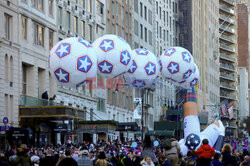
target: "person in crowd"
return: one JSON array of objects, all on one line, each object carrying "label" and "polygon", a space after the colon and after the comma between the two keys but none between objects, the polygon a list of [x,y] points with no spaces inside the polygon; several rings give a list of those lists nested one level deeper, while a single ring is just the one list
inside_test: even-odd
[{"label": "person in crowd", "polygon": [[30,157],[28,153],[28,149],[26,144],[21,144],[19,148],[17,148],[17,152],[16,157],[13,157],[13,159],[11,163],[13,165],[31,166],[31,162]]},{"label": "person in crowd", "polygon": [[153,151],[151,138],[150,137],[149,135],[146,135],[143,143],[142,157],[145,158],[146,156],[150,156],[155,165],[159,164],[158,163],[158,161]]},{"label": "person in crowd", "polygon": [[6,156],[1,152],[0,153],[0,166],[10,166],[10,165]]},{"label": "person in crowd", "polygon": [[80,156],[77,161],[78,165],[79,166],[93,166],[93,161],[89,158],[89,154],[88,150],[82,150],[84,151],[80,151],[79,154]]},{"label": "person in crowd", "polygon": [[31,165],[34,166],[39,166],[40,160],[40,158],[38,156],[34,155],[32,156],[31,157]]},{"label": "person in crowd", "polygon": [[148,155],[146,155],[142,161],[141,164],[143,166],[154,166],[155,165],[150,156]]},{"label": "person in crowd", "polygon": [[172,139],[166,139],[165,142],[165,150],[164,154],[170,163],[171,166],[177,166],[178,164],[178,160],[180,159],[178,159],[180,152],[180,147],[178,143],[174,137],[170,138]]},{"label": "person in crowd", "polygon": [[245,160],[241,162],[240,165],[241,166],[249,166],[250,164],[250,156],[245,156],[244,159]]},{"label": "person in crowd", "polygon": [[65,150],[65,155],[66,157],[60,161],[61,162],[57,165],[60,166],[78,166],[77,162],[71,157],[72,155],[71,148],[70,150],[69,148]]},{"label": "person in crowd", "polygon": [[203,139],[202,142],[202,146],[201,144],[200,148],[197,149],[196,153],[198,157],[198,159],[197,166],[210,166],[211,164],[211,160],[215,153],[214,148],[213,150],[209,144],[209,143],[208,139]]},{"label": "person in crowd", "polygon": [[53,152],[49,147],[46,152],[46,157],[41,159],[40,162],[40,166],[46,166],[50,165],[51,166],[55,166],[56,164],[56,159],[54,157],[54,153]]},{"label": "person in crowd", "polygon": [[95,166],[112,166],[111,163],[110,163],[106,160],[106,156],[104,152],[105,151],[101,151],[99,154],[98,158],[95,163]]},{"label": "person in crowd", "polygon": [[189,151],[187,154],[187,156],[186,160],[187,166],[195,166],[196,162],[197,162],[198,158],[196,154],[195,150],[191,150],[193,151]]},{"label": "person in crowd", "polygon": [[222,154],[221,152],[222,156],[222,165],[225,166],[236,166],[236,161],[235,157],[232,156],[231,149],[232,149],[230,145],[231,144],[225,144],[222,149]]},{"label": "person in crowd", "polygon": [[219,153],[215,153],[214,158],[211,163],[212,166],[222,166],[222,162],[219,160],[221,155]]}]

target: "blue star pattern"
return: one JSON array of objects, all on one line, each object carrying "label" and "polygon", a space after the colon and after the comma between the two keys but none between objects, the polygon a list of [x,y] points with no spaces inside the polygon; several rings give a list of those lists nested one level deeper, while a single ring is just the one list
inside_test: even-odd
[{"label": "blue star pattern", "polygon": [[189,63],[191,62],[191,55],[187,52],[182,52],[182,54],[183,60]]},{"label": "blue star pattern", "polygon": [[105,60],[101,62],[98,64],[99,71],[102,73],[111,73],[113,68],[113,65],[107,61]]},{"label": "blue star pattern", "polygon": [[175,74],[179,72],[179,64],[175,62],[170,62],[167,68],[168,70],[171,74]]},{"label": "blue star pattern", "polygon": [[131,84],[135,87],[140,88],[145,87],[145,85],[146,85],[144,81],[140,80],[133,80],[135,81]]},{"label": "blue star pattern", "polygon": [[151,75],[155,74],[156,70],[156,65],[154,63],[150,62],[148,62],[144,69],[145,69],[145,70],[147,74],[147,75]]},{"label": "blue star pattern", "polygon": [[99,49],[101,49],[105,52],[107,52],[113,49],[114,49],[114,44],[113,40],[106,39],[102,41],[99,47],[101,48]]},{"label": "blue star pattern", "polygon": [[186,139],[185,145],[187,146],[189,150],[195,150],[197,148],[201,141],[199,136],[196,134],[189,134]]},{"label": "blue star pattern", "polygon": [[171,49],[166,50],[164,54],[166,56],[171,56],[172,55],[177,51],[173,48],[169,48]]},{"label": "blue star pattern", "polygon": [[70,54],[70,44],[66,43],[61,43],[56,50],[56,52],[55,52],[58,57],[61,58]]},{"label": "blue star pattern", "polygon": [[65,83],[69,82],[69,73],[61,68],[58,68],[54,73],[56,77],[59,82]]},{"label": "blue star pattern", "polygon": [[77,61],[77,70],[81,71],[82,72],[87,73],[90,69],[92,66],[92,62],[90,58],[88,57],[90,56],[84,55],[86,56],[79,57]]},{"label": "blue star pattern", "polygon": [[183,79],[186,79],[190,77],[192,73],[192,70],[189,69],[188,71],[183,74]]},{"label": "blue star pattern", "polygon": [[144,49],[137,49],[135,50],[138,55],[146,55],[150,52],[148,50]]},{"label": "blue star pattern", "polygon": [[131,57],[128,51],[127,50],[122,52],[121,53],[120,58],[120,62],[125,65],[128,65],[129,61],[130,63]]},{"label": "blue star pattern", "polygon": [[87,41],[82,38],[78,38],[78,42],[79,42],[85,46],[88,47],[92,47],[92,45]]},{"label": "blue star pattern", "polygon": [[196,85],[198,81],[197,77],[196,79],[195,77],[190,83],[191,88],[192,87]]},{"label": "blue star pattern", "polygon": [[130,73],[134,73],[137,68],[137,66],[134,60],[131,62],[133,62],[129,70],[127,71]]}]

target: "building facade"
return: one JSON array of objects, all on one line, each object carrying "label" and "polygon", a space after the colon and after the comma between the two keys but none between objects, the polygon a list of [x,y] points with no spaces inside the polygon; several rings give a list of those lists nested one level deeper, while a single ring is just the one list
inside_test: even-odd
[{"label": "building facade", "polygon": [[0,74],[0,102],[2,103],[0,107],[0,117],[8,117],[9,121],[9,125],[17,127],[18,125],[18,109],[19,95],[21,83],[20,76],[21,75],[20,68],[21,70],[20,61],[21,63],[20,54],[20,41],[18,36],[21,32],[17,27],[19,27],[18,21],[19,19],[18,2],[14,0],[10,1],[5,0],[0,2],[0,16],[1,14],[0,20],[1,24],[0,33],[0,61],[1,65]]},{"label": "building facade", "polygon": [[[234,116],[237,121],[238,99],[238,78],[237,80],[238,72],[238,64],[237,60],[238,56],[237,31],[237,8],[236,1],[232,0],[220,0],[219,3],[220,22],[219,30],[220,34],[219,38],[220,46],[219,48],[220,52],[220,102],[223,103],[227,102],[230,104],[234,103]],[[225,134],[233,136],[236,132],[236,125],[235,120],[224,120],[225,125],[227,128]]]},{"label": "building facade", "polygon": [[179,41],[181,46],[187,49],[193,54],[194,60],[198,67],[200,72],[200,80],[198,84],[197,92],[198,98],[199,111],[203,111],[208,112],[208,118],[209,122],[213,121],[216,116],[218,116],[219,110],[220,99],[219,88],[219,56],[218,39],[219,33],[218,31],[219,25],[218,21],[219,17],[219,6],[218,1],[214,0],[210,1],[200,0],[195,2],[190,0],[186,1],[180,0],[179,3],[179,7],[181,12],[179,20],[180,28],[180,39]]}]

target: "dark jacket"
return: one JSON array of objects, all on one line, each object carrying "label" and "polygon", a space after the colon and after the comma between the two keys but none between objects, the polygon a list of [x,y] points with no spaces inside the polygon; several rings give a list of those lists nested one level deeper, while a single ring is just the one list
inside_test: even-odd
[{"label": "dark jacket", "polygon": [[28,151],[22,151],[24,152],[19,152],[17,153],[17,157],[12,163],[12,165],[19,166],[19,165],[22,166],[31,166],[31,162],[30,157],[27,152]]},{"label": "dark jacket", "polygon": [[221,153],[222,155],[222,165],[225,166],[235,166],[236,164],[236,158],[230,154],[232,153],[230,152],[225,151]]},{"label": "dark jacket", "polygon": [[46,156],[46,157],[40,160],[40,162],[39,166],[55,166],[57,162],[55,158],[52,156]]}]

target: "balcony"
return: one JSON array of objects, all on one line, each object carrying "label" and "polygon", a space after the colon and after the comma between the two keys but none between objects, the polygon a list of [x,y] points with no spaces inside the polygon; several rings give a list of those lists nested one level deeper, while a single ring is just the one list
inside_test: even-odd
[{"label": "balcony", "polygon": [[235,58],[231,57],[226,54],[222,53],[220,53],[220,58],[231,62],[236,62]]},{"label": "balcony", "polygon": [[21,95],[20,98],[20,106],[61,106],[64,104],[54,102],[52,101],[41,99],[29,96],[23,95]]},{"label": "balcony", "polygon": [[235,4],[234,0],[222,0],[223,2],[227,2],[226,3],[231,5],[234,6]]},{"label": "balcony", "polygon": [[221,82],[220,87],[224,89],[232,90],[232,91],[236,90],[236,87],[232,85],[227,84],[229,83]]},{"label": "balcony", "polygon": [[224,72],[221,72],[220,75],[221,78],[233,81],[235,81],[235,77],[232,75],[230,75]]},{"label": "balcony", "polygon": [[220,94],[220,98],[228,99],[232,100],[236,100],[236,96],[234,95],[224,94]]},{"label": "balcony", "polygon": [[219,8],[224,11],[232,15],[236,14],[234,13],[236,12],[232,9],[231,9],[224,5],[220,5]]},{"label": "balcony", "polygon": [[235,71],[235,67],[232,65],[230,65],[226,63],[221,63],[220,66],[220,68],[222,68],[226,70],[233,71],[234,72]]},{"label": "balcony", "polygon": [[225,21],[231,24],[235,24],[235,20],[232,19],[222,14],[220,14],[220,19]]},{"label": "balcony", "polygon": [[235,53],[235,48],[233,48],[225,44],[220,43],[220,48],[222,49],[230,52]]},{"label": "balcony", "polygon": [[222,34],[221,36],[220,34],[220,39],[222,39],[229,42],[233,44],[235,43],[235,40],[233,38]]},{"label": "balcony", "polygon": [[233,34],[235,33],[235,30],[229,27],[224,25],[220,25],[220,27],[218,28],[222,29],[222,30],[230,33]]}]

